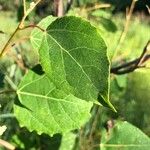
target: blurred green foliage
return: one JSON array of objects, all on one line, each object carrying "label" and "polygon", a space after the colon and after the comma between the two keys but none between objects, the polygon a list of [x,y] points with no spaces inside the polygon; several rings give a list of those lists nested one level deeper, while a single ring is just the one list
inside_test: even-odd
[{"label": "blurred green foliage", "polygon": [[[119,76],[111,75],[111,92],[110,99],[119,113],[114,113],[110,110],[103,108],[101,109],[100,114],[99,121],[97,125],[96,135],[98,136],[97,140],[99,143],[100,131],[98,130],[105,130],[107,121],[111,119],[120,120],[126,120],[138,127],[150,137],[150,128],[149,124],[150,120],[149,118],[150,112],[149,108],[150,106],[150,82],[149,69],[139,69],[133,73]],[[61,135],[55,135],[52,139],[46,135],[37,135],[35,132],[31,133],[24,128],[20,128],[16,120],[13,115],[13,105],[17,94],[12,93],[0,94],[0,125],[6,125],[7,129],[5,133],[2,137],[4,139],[15,145],[18,149],[22,150],[26,149],[37,150],[37,149],[46,150],[50,147],[55,150],[59,149],[60,146],[65,147],[63,143],[61,146],[61,140],[69,142],[69,141],[65,136],[64,140]],[[18,64],[14,58],[22,59],[25,67],[31,68],[38,63],[38,55],[36,51],[33,51],[29,41],[23,41],[12,48],[10,55],[6,56],[0,63],[0,91],[13,89],[17,86],[25,72]],[[106,41],[108,48],[108,54],[111,59],[116,48],[125,23],[125,14],[113,14],[111,9],[104,9],[88,11],[84,8],[74,8],[69,11],[68,15],[76,15],[84,17],[90,21],[99,28],[99,31]],[[136,14],[132,17],[127,35],[112,65],[120,65],[120,64],[138,57],[141,53],[145,45],[150,38],[150,23],[149,16],[143,16]],[[21,1],[17,4],[11,0],[0,0],[0,4],[5,12],[1,11],[0,14],[0,30],[4,32],[4,34],[0,34],[0,45],[3,47],[8,38],[17,25],[17,18],[17,13],[18,5],[21,6]],[[105,2],[111,2],[116,5],[116,9],[119,10],[123,9],[131,3],[131,1],[111,0],[105,0]],[[84,5],[91,3],[98,2],[98,0],[93,1],[87,0],[76,0],[74,6],[77,6],[77,4]],[[16,35],[14,42],[18,39],[22,39],[22,36],[29,36],[30,30],[26,30]],[[36,16],[34,12],[25,23],[32,22],[36,22],[41,18]],[[52,7],[50,6],[43,15],[52,14]],[[70,135],[71,138],[74,138],[74,135]],[[149,1],[145,1],[149,6]],[[140,7],[144,8],[141,4]],[[86,128],[89,128],[88,124]],[[76,137],[79,137],[78,133]],[[20,11],[18,10],[20,15]],[[87,130],[86,134],[88,134]]]},{"label": "blurred green foliage", "polygon": [[[125,94],[126,101],[124,101],[124,102],[126,106],[124,112],[125,116],[127,119],[127,120],[131,122],[135,125],[140,128],[146,133],[150,136],[150,125],[149,127],[150,117],[149,119],[150,113],[150,92],[150,70],[148,69],[138,69],[138,70],[128,76],[127,85],[127,90]],[[132,110],[129,110],[128,107],[132,102]],[[132,115],[133,114],[135,115]]]}]

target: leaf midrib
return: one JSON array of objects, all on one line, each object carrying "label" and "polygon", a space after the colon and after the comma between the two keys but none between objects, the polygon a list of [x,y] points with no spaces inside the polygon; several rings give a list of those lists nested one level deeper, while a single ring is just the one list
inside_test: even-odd
[{"label": "leaf midrib", "polygon": [[51,97],[49,97],[45,95],[41,95],[33,93],[26,92],[18,91],[17,93],[21,95],[25,95],[30,96],[41,98],[48,99],[59,102],[64,102],[76,105],[78,104],[75,102],[73,102],[65,100],[67,97],[71,96],[71,94],[66,96],[64,99],[59,99]]},{"label": "leaf midrib", "polygon": [[[48,34],[48,35],[60,48],[62,50],[68,54],[76,64],[80,67],[82,71],[90,82],[96,90],[97,90],[96,86],[95,86],[89,77],[86,73],[83,68],[74,58],[66,49],[65,51],[65,47],[64,49],[61,45],[52,35]],[[64,60],[63,61],[64,63]],[[63,64],[63,66],[64,66],[64,65]]]}]

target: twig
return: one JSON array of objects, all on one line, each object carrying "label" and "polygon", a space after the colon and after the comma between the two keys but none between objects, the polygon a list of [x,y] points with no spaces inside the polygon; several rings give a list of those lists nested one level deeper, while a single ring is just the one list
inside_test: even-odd
[{"label": "twig", "polygon": [[5,79],[9,84],[14,91],[15,89],[16,91],[17,87],[15,84],[8,75],[5,75]]},{"label": "twig", "polygon": [[86,9],[88,10],[86,11],[92,11],[98,9],[104,8],[108,8],[111,7],[111,4],[98,4],[94,6]]},{"label": "twig", "polygon": [[32,24],[32,25],[25,26],[20,29],[21,30],[23,30],[29,28],[37,28],[43,32],[45,32],[45,30],[40,27],[40,26]]},{"label": "twig", "polygon": [[16,116],[12,113],[8,113],[6,114],[2,114],[0,115],[0,119],[13,118]]},{"label": "twig", "polygon": [[24,22],[26,18],[30,13],[31,11],[32,13],[32,10],[43,0],[38,0],[35,2],[31,2],[30,5],[29,9],[26,10],[24,15],[19,25],[19,29],[23,28],[24,26]]},{"label": "twig", "polygon": [[11,89],[7,90],[4,90],[0,91],[0,95],[1,94],[9,93],[16,92],[15,90]]},{"label": "twig", "polygon": [[117,53],[120,48],[120,47],[124,41],[127,34],[130,22],[131,18],[135,5],[135,4],[137,0],[132,0],[131,6],[130,7],[128,13],[126,13],[126,20],[125,24],[124,29],[119,39],[119,41],[113,56],[114,59]]},{"label": "twig", "polygon": [[[138,58],[134,60],[133,60],[119,66],[112,68],[111,69],[111,73],[115,73],[114,74],[118,72],[118,70],[129,67],[129,66],[133,66],[135,64],[139,61],[139,58]],[[144,55],[146,56],[144,57],[142,62],[141,63],[141,64],[148,60],[149,58],[150,60],[150,54],[146,54],[148,55]]]},{"label": "twig", "polygon": [[26,0],[23,0],[23,4],[24,12],[24,16],[26,13]]},{"label": "twig", "polygon": [[149,48],[150,44],[150,40],[149,40],[144,48],[142,53],[140,57],[139,58],[139,59],[135,65],[135,69],[139,64],[140,66],[141,62],[143,62],[144,57]]},{"label": "twig", "polygon": [[[10,37],[5,45],[2,50],[0,54],[0,59],[4,54],[5,53],[6,53],[12,40],[18,31],[22,29],[24,26],[24,22],[26,18],[29,14],[36,6],[37,4],[38,6],[38,2],[39,3],[43,0],[38,0],[34,3],[33,1],[31,4],[29,9],[27,10],[25,10],[26,6],[24,6],[24,15],[17,27]],[[23,5],[25,5],[25,1],[23,1]]]},{"label": "twig", "polygon": [[146,6],[148,10],[149,15],[150,13],[150,9],[148,5],[146,5]]},{"label": "twig", "polygon": [[1,139],[0,140],[0,145],[1,145],[6,148],[10,150],[15,150],[15,147],[11,144],[6,141],[5,141]]},{"label": "twig", "polygon": [[7,49],[8,51],[9,45],[11,41],[18,31],[19,29],[19,24],[11,36],[8,40],[1,52],[0,55],[0,59],[4,54],[5,52],[6,54]]},{"label": "twig", "polygon": [[134,59],[136,60],[130,61],[128,62],[119,66],[112,68],[111,68],[110,72],[114,74],[119,74],[117,75],[121,74],[125,74],[131,72],[133,72],[135,69],[140,68],[141,68],[140,64],[141,65],[146,61],[149,59],[150,59],[150,54],[145,55],[147,54],[145,53],[149,50],[150,42],[150,41],[148,41],[142,52],[142,53],[139,58]]}]

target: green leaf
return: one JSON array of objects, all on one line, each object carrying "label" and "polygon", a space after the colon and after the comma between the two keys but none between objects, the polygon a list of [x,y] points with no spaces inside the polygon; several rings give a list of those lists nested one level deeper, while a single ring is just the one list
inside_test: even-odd
[{"label": "green leaf", "polygon": [[140,130],[134,126],[129,123],[125,121],[124,122],[120,122],[116,123],[116,125],[112,128],[108,134],[108,132],[104,132],[102,135],[101,143],[100,146],[101,150],[149,150],[150,144],[150,140],[148,136],[146,135]]},{"label": "green leaf", "polygon": [[67,92],[71,93],[77,97],[85,100],[90,101],[97,103],[97,100],[100,95],[101,99],[101,103],[112,108],[114,111],[114,108],[109,101],[109,63],[107,55],[106,46],[104,41],[98,32],[96,28],[92,26],[89,22],[77,17],[70,16],[68,17],[59,18],[54,21],[48,26],[47,31],[42,42],[39,52],[40,61],[43,68],[48,77],[59,87],[60,87]]},{"label": "green leaf", "polygon": [[[46,33],[41,30],[37,28],[35,28],[32,32],[30,38],[32,45],[35,50],[38,50],[40,48],[44,34]],[[47,16],[47,17],[41,20],[37,25],[38,26],[42,29],[44,30],[48,29],[47,28],[56,18],[52,16]]]},{"label": "green leaf", "polygon": [[103,28],[107,31],[112,32],[116,32],[117,31],[117,27],[115,23],[115,21],[114,23],[111,17],[111,13],[104,10],[99,9],[101,10],[96,10],[91,13],[91,15],[95,17],[95,21],[96,19],[100,27],[103,26],[102,28]]},{"label": "green leaf", "polygon": [[100,17],[100,23],[103,27],[104,28],[108,31],[111,32],[116,32],[117,31],[117,27],[113,21],[109,18]]},{"label": "green leaf", "polygon": [[46,133],[52,135],[56,133],[66,132],[80,127],[82,125],[89,119],[90,115],[90,110],[92,106],[92,102],[87,102],[78,98],[77,98],[71,94],[67,94],[62,90],[58,88],[57,87],[45,74],[43,75],[39,75],[31,71],[29,71],[25,76],[21,82],[18,88],[17,93],[19,97],[20,103],[25,107],[23,107],[16,105],[14,107],[14,111],[16,116],[19,121],[21,126],[25,126],[31,131],[35,130],[39,133],[37,134]]}]

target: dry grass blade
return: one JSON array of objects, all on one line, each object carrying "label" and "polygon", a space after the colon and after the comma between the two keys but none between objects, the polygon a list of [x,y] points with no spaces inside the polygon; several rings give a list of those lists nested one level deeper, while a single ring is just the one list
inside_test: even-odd
[{"label": "dry grass blade", "polygon": [[9,150],[15,150],[15,147],[11,144],[6,141],[5,141],[1,139],[0,140],[0,145],[8,149]]}]

